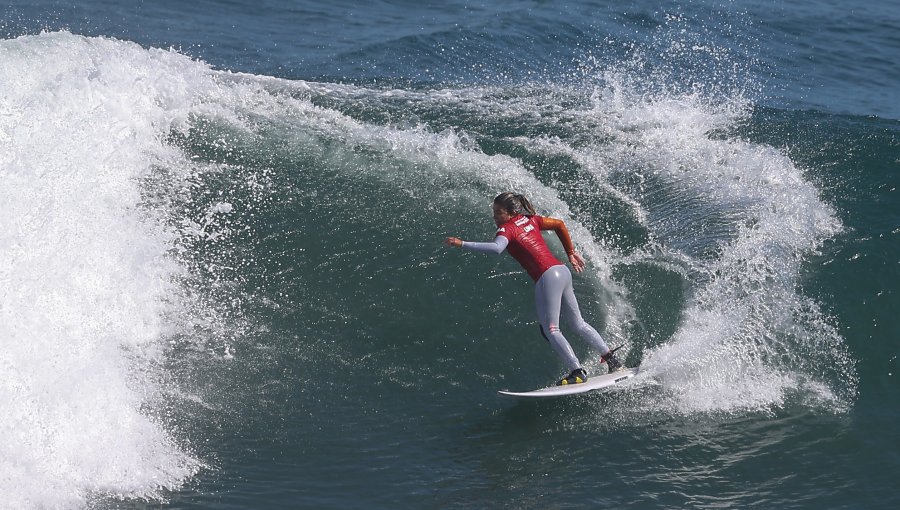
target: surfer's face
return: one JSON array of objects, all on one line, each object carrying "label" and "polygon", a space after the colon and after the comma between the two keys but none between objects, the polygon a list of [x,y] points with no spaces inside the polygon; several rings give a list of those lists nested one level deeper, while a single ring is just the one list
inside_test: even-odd
[{"label": "surfer's face", "polygon": [[499,227],[507,222],[512,219],[512,215],[504,209],[504,208],[501,204],[493,203],[493,217],[495,224]]}]

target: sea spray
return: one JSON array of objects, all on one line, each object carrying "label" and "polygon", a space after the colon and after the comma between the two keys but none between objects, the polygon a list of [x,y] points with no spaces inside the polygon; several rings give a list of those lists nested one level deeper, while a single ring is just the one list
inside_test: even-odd
[{"label": "sea spray", "polygon": [[647,253],[669,253],[664,257],[684,267],[683,275],[691,289],[684,305],[681,324],[670,341],[646,353],[645,367],[679,397],[679,412],[710,411],[768,410],[783,405],[788,394],[797,390],[816,393],[824,401],[834,401],[832,409],[841,409],[855,396],[856,376],[850,358],[832,363],[833,352],[841,353],[842,338],[814,301],[803,295],[800,280],[807,257],[816,253],[822,242],[840,233],[841,225],[814,186],[804,178],[803,170],[777,150],[722,135],[731,127],[747,121],[747,110],[739,100],[716,104],[692,95],[679,97],[626,94],[617,89],[613,106],[598,102],[599,112],[610,120],[609,132],[616,141],[603,151],[606,164],[617,167],[617,173],[639,175],[641,185],[630,187],[630,193],[646,213],[646,226],[653,240]]},{"label": "sea spray", "polygon": [[209,72],[206,67],[174,53],[146,50],[133,44],[56,32],[0,42],[0,87],[3,91],[0,119],[0,205],[0,315],[0,372],[0,432],[7,440],[0,444],[0,491],[8,508],[58,508],[79,506],[94,494],[148,498],[160,496],[161,490],[177,488],[202,465],[186,448],[186,443],[167,429],[165,403],[167,377],[160,367],[164,362],[167,336],[175,333],[166,318],[178,314],[180,292],[172,283],[182,269],[167,255],[177,234],[160,222],[159,212],[143,209],[140,181],[154,164],[164,163],[174,153],[160,143],[168,129],[183,120],[197,96],[187,90],[192,76]]}]

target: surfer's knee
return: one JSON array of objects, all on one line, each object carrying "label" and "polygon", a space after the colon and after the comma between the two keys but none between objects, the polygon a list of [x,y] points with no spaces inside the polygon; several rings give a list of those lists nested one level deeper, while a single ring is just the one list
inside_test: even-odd
[{"label": "surfer's knee", "polygon": [[545,340],[550,341],[550,336],[560,333],[560,328],[555,324],[550,324],[545,328],[544,324],[539,324],[540,331]]}]

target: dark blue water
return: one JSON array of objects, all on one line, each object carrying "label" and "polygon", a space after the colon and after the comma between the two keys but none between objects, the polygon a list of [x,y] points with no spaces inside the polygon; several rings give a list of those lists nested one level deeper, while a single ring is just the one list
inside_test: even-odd
[{"label": "dark blue water", "polygon": [[[0,360],[0,507],[5,508],[812,508],[896,508],[900,502],[893,485],[900,465],[897,367],[900,243],[898,108],[900,8],[888,2],[789,4],[774,2],[493,2],[343,2],[37,2],[6,2],[0,10]],[[448,234],[474,240],[491,238],[490,199],[505,189],[525,193],[543,213],[564,219],[589,267],[574,283],[585,317],[643,373],[627,390],[535,404],[500,400],[495,390],[536,388],[558,379],[563,369],[536,329],[531,282],[511,258],[459,252],[441,246]],[[591,374],[606,370],[587,346],[572,341]]]}]

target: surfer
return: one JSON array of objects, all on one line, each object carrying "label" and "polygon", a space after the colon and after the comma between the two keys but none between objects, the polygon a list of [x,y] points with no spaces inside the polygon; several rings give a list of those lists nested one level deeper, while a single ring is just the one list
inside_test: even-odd
[{"label": "surfer", "polygon": [[552,254],[540,232],[544,230],[553,230],[558,236],[575,271],[582,272],[585,266],[584,260],[576,251],[563,220],[537,215],[532,205],[523,195],[506,192],[497,196],[493,202],[493,218],[498,228],[493,242],[472,242],[449,236],[445,241],[445,245],[485,253],[499,254],[507,250],[523,267],[536,283],[535,300],[541,333],[564,362],[571,373],[556,384],[563,385],[583,383],[588,379],[585,371],[559,327],[560,313],[564,312],[568,324],[601,354],[601,361],[606,362],[610,373],[623,367],[598,332],[583,319],[573,289],[570,270]]}]

